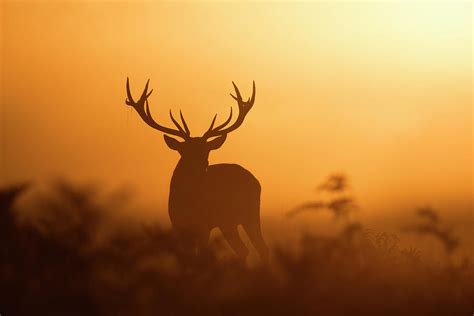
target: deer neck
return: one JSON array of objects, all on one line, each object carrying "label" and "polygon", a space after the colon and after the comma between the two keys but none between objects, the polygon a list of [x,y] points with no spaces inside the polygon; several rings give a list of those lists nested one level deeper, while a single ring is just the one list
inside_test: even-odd
[{"label": "deer neck", "polygon": [[201,164],[197,164],[193,161],[187,161],[181,158],[178,163],[173,173],[171,181],[171,190],[196,190],[196,186],[198,186],[207,172],[208,165],[207,161]]}]

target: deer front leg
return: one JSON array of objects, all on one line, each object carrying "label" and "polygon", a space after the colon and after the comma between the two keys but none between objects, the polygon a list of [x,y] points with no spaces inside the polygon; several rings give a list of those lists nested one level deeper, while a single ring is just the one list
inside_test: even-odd
[{"label": "deer front leg", "polygon": [[237,226],[223,226],[225,227],[220,227],[222,233],[224,237],[227,241],[232,249],[236,254],[241,262],[244,264],[246,263],[246,260],[249,253],[249,250],[241,239],[238,230]]},{"label": "deer front leg", "polygon": [[203,229],[203,231],[196,235],[195,243],[196,251],[197,255],[203,255],[208,253],[209,249],[208,245],[210,236],[210,231],[204,231]]}]

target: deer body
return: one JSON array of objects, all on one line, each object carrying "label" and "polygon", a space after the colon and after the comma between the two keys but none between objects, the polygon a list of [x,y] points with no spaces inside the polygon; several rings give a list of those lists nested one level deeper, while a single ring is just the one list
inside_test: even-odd
[{"label": "deer body", "polygon": [[175,170],[171,180],[169,200],[169,214],[173,227],[180,229],[195,230],[206,233],[216,227],[221,227],[241,225],[245,225],[259,219],[260,185],[258,181],[250,172],[238,165],[232,164],[220,164],[212,165],[200,170],[194,170],[191,174],[180,161]]},{"label": "deer body", "polygon": [[[261,233],[260,220],[260,196],[261,188],[257,179],[247,170],[237,164],[221,164],[209,165],[208,160],[210,151],[220,148],[226,140],[227,134],[240,126],[254,102],[255,94],[255,83],[252,96],[248,101],[243,101],[239,91],[235,85],[236,96],[232,96],[239,104],[239,114],[237,119],[232,125],[228,125],[232,118],[232,107],[229,119],[215,128],[216,115],[213,120],[210,127],[202,137],[191,137],[189,129],[181,113],[182,127],[169,112],[177,130],[162,126],[154,121],[150,112],[147,99],[151,92],[147,92],[148,87],[147,83],[141,97],[137,102],[133,101],[129,88],[129,83],[127,78],[127,104],[133,107],[148,125],[165,133],[164,138],[169,148],[178,151],[181,157],[173,173],[171,181],[168,208],[170,219],[173,227],[178,233],[188,237],[192,242],[191,247],[199,251],[207,245],[210,233],[213,228],[219,228],[231,247],[241,259],[245,259],[249,251],[241,239],[237,229],[239,224],[243,227],[264,262],[268,262],[268,249]],[[183,138],[183,143],[167,135],[168,134]]]}]

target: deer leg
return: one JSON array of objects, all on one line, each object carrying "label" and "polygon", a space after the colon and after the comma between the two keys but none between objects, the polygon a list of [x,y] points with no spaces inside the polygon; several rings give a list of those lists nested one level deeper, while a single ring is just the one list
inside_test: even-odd
[{"label": "deer leg", "polygon": [[237,227],[238,226],[232,226],[230,227],[220,227],[220,229],[224,237],[227,241],[230,246],[237,255],[241,261],[245,263],[245,261],[249,252],[248,248],[245,245],[241,239],[238,232]]},{"label": "deer leg", "polygon": [[210,235],[210,231],[205,232],[205,231],[199,234],[196,239],[196,243],[197,255],[206,253],[209,249],[208,248],[208,244]]},{"label": "deer leg", "polygon": [[264,264],[268,264],[269,262],[269,250],[267,245],[263,238],[259,221],[257,223],[242,225],[245,230],[249,238],[259,254],[261,259]]}]

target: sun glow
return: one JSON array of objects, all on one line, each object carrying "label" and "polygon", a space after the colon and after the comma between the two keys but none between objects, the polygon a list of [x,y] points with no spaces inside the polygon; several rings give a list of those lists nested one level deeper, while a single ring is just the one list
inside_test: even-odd
[{"label": "sun glow", "polygon": [[236,162],[246,166],[258,176],[264,187],[263,206],[270,210],[281,209],[309,195],[318,178],[335,170],[347,169],[363,201],[376,204],[408,198],[422,202],[438,196],[438,201],[472,201],[472,12],[470,3],[271,3],[102,3],[28,3],[2,2],[2,101],[3,119],[2,175],[6,182],[27,177],[44,178],[59,174],[80,178],[98,178],[115,183],[134,183],[150,199],[165,207],[170,175],[178,157],[164,146],[161,134],[151,130],[124,104],[126,76],[131,77],[133,93],[139,93],[148,77],[155,91],[149,100],[156,119],[169,123],[167,111],[183,109],[193,133],[200,134],[207,128],[215,112],[222,121],[234,101],[227,95],[232,90],[231,81],[237,81],[244,96],[250,95],[252,79],[257,85],[256,103],[241,129],[230,136],[224,147],[211,155],[211,162]]}]

